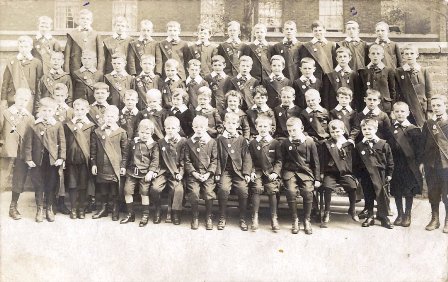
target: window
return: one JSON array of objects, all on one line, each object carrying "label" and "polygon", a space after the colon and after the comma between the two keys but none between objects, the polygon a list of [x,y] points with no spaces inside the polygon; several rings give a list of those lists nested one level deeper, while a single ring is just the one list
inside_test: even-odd
[{"label": "window", "polygon": [[327,31],[344,31],[343,14],[343,0],[319,0],[319,10],[320,20],[326,27]]},{"label": "window", "polygon": [[[128,21],[129,27],[129,31],[137,31],[138,23],[138,1],[136,0],[114,0],[113,2],[112,13],[113,14],[112,21],[113,21],[115,17],[120,16],[126,17]],[[115,22],[112,22],[112,27],[114,23]]]},{"label": "window", "polygon": [[217,32],[225,32],[225,26],[224,13],[225,11],[224,0],[201,0],[200,14],[201,16],[201,23],[207,24],[211,26],[212,30],[212,34],[215,34]]},{"label": "window", "polygon": [[266,25],[269,32],[277,32],[281,31],[282,23],[282,18],[283,0],[260,0],[258,7],[258,22]]},{"label": "window", "polygon": [[80,1],[74,0],[55,0],[55,6],[54,29],[57,30],[62,30],[75,28],[78,26],[75,20],[76,16],[77,16],[80,9]]}]

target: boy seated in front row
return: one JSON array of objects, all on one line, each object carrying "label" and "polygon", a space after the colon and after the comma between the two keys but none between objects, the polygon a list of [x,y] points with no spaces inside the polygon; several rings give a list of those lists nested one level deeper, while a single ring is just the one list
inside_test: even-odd
[{"label": "boy seated in front row", "polygon": [[325,207],[323,218],[321,218],[321,227],[326,229],[330,220],[330,216],[331,196],[333,191],[340,185],[348,194],[349,200],[349,208],[348,213],[354,221],[358,222],[359,220],[358,216],[355,211],[356,197],[357,181],[353,174],[353,156],[355,148],[353,144],[347,140],[344,135],[345,131],[345,126],[342,120],[331,120],[329,124],[331,139],[325,140],[320,150],[320,155],[321,175],[323,179],[321,190],[324,197]]},{"label": "boy seated in front row", "polygon": [[126,90],[124,97],[124,102],[125,106],[120,112],[119,126],[125,130],[127,134],[128,140],[134,139],[135,131],[137,128],[138,123],[137,122],[137,116],[139,112],[137,105],[139,98],[138,93],[134,90]]},{"label": "boy seated in front row", "polygon": [[327,110],[320,105],[321,100],[320,95],[318,91],[314,89],[309,89],[305,94],[307,108],[301,112],[300,119],[301,117],[304,127],[304,131],[317,142],[320,144],[329,137],[328,130],[329,114]]},{"label": "boy seated in front row", "polygon": [[276,129],[273,135],[278,139],[282,139],[288,137],[288,133],[286,125],[286,121],[291,117],[300,117],[300,113],[302,112],[302,109],[294,104],[295,96],[295,91],[291,86],[286,86],[281,89],[281,94],[280,98],[282,104],[273,109],[274,111],[276,122]]},{"label": "boy seated in front row", "polygon": [[188,101],[189,99],[188,94],[184,89],[180,88],[174,90],[172,96],[172,106],[169,110],[169,115],[174,116],[179,119],[180,123],[180,129],[179,134],[183,137],[191,137],[194,133],[192,129],[192,123],[194,116],[193,111],[187,107]]},{"label": "boy seated in front row", "polygon": [[[387,187],[386,187],[392,178],[394,166],[392,152],[389,145],[385,140],[379,138],[376,134],[378,127],[378,121],[373,119],[364,119],[361,123],[361,129],[364,137],[361,142],[356,144],[357,155],[354,164],[354,173],[360,181],[364,193],[366,216],[365,220],[362,224],[362,227],[368,227],[375,224],[375,218],[381,221],[381,225],[388,229],[394,228],[388,218],[389,201]],[[377,203],[377,213],[374,218],[374,203],[375,199]]]},{"label": "boy seated in front row", "polygon": [[165,67],[166,77],[163,82],[159,84],[159,89],[162,93],[163,107],[168,109],[173,106],[172,103],[172,96],[175,90],[179,88],[182,89],[186,89],[185,83],[181,79],[178,74],[179,62],[173,59],[166,60]]},{"label": "boy seated in front row", "polygon": [[[353,91],[346,87],[340,87],[337,91],[336,95],[336,99],[338,102],[337,106],[329,112],[330,120],[338,119],[344,122],[345,128],[345,135],[348,137],[354,124],[357,113],[350,105],[353,97]],[[351,142],[351,139],[347,140]],[[355,142],[352,140],[353,144]]]},{"label": "boy seated in front row", "polygon": [[213,93],[212,98],[212,105],[221,113],[225,108],[225,95],[230,87],[231,82],[230,81],[231,77],[230,77],[224,72],[225,64],[225,59],[220,55],[216,55],[211,58],[212,68],[212,72],[203,78],[208,82],[210,88],[211,88]]},{"label": "boy seated in front row", "polygon": [[105,110],[109,105],[107,101],[110,93],[109,92],[109,86],[106,84],[102,82],[98,82],[93,85],[94,91],[93,95],[94,97],[95,102],[94,102],[90,105],[90,109],[88,115],[89,119],[93,122],[94,122],[96,126],[100,126],[102,125],[104,121],[103,117]]},{"label": "boy seated in front row", "polygon": [[135,77],[133,88],[138,94],[138,100],[139,102],[137,106],[138,109],[141,110],[145,109],[147,107],[146,94],[150,89],[159,89],[159,85],[161,84],[160,76],[154,73],[155,63],[155,57],[152,55],[142,55],[141,58],[141,63],[140,63],[142,71]]},{"label": "boy seated in front row", "polygon": [[37,119],[25,137],[24,146],[25,160],[27,164],[31,169],[32,182],[35,189],[35,194],[37,209],[36,218],[36,222],[43,222],[43,214],[44,198],[46,201],[46,217],[49,222],[53,222],[55,219],[53,208],[54,201],[59,181],[59,166],[61,166],[66,158],[66,144],[64,131],[62,123],[58,122],[54,117],[56,105],[55,101],[49,97],[45,97],[40,100],[40,104],[37,113]]},{"label": "boy seated in front row", "polygon": [[253,62],[252,58],[248,56],[242,56],[239,60],[239,72],[236,76],[231,79],[231,83],[229,89],[230,90],[234,90],[238,91],[242,93],[242,100],[241,110],[246,111],[252,107],[254,103],[253,96],[253,91],[261,82],[255,78],[251,76],[250,72],[252,68]]},{"label": "boy seated in front row", "polygon": [[154,203],[156,212],[153,221],[156,224],[161,222],[161,192],[167,187],[169,191],[167,215],[165,222],[170,223],[172,214],[172,222],[176,225],[180,224],[183,197],[184,195],[183,179],[184,173],[184,147],[187,140],[179,135],[180,127],[180,123],[179,119],[173,116],[170,116],[165,119],[164,123],[166,132],[166,136],[162,139],[158,141],[159,151],[159,169],[157,177],[153,181],[150,191],[151,197]]},{"label": "boy seated in front row", "polygon": [[[184,159],[185,163],[186,185],[188,193],[188,198],[191,204],[192,218],[191,225],[191,229],[195,230],[199,228],[199,216],[198,203],[201,194],[204,195],[206,208],[206,221],[211,221],[212,200],[216,199],[215,189],[214,175],[216,171],[218,159],[217,148],[217,142],[209,136],[207,132],[208,128],[208,119],[203,116],[196,116],[193,120],[193,125],[194,135],[186,141]],[[206,225],[210,226],[210,222]]]},{"label": "boy seated in front row", "polygon": [[164,137],[164,132],[163,121],[169,116],[168,111],[162,108],[162,99],[161,92],[157,89],[150,89],[146,94],[146,98],[148,105],[148,107],[137,114],[136,119],[137,124],[144,119],[149,119],[154,122],[154,126],[153,139],[157,141]]},{"label": "boy seated in front row", "polygon": [[216,138],[223,130],[222,120],[217,110],[210,105],[211,101],[211,97],[212,91],[208,87],[204,86],[199,89],[197,95],[198,105],[195,109],[194,116],[202,115],[208,119],[208,128],[207,132],[212,138]]},{"label": "boy seated in front row", "polygon": [[104,123],[99,127],[95,129],[91,136],[90,150],[92,166],[91,170],[93,175],[96,176],[96,191],[100,202],[102,202],[101,209],[96,212],[91,218],[96,219],[103,217],[107,217],[109,212],[108,205],[110,199],[112,199],[113,206],[112,209],[112,221],[119,221],[118,197],[120,176],[124,176],[126,172],[126,168],[123,159],[128,142],[127,139],[126,131],[118,126],[119,111],[116,106],[111,105],[107,107],[104,113]]},{"label": "boy seated in front row", "polygon": [[275,113],[268,107],[266,103],[268,98],[266,89],[262,85],[258,85],[252,92],[254,103],[254,105],[248,110],[246,112],[248,119],[250,130],[250,137],[252,138],[259,134],[256,129],[256,120],[259,116],[264,115],[269,116],[272,120],[272,124],[271,135],[276,129]]},{"label": "boy seated in front row", "polygon": [[286,123],[289,135],[289,138],[283,140],[280,148],[283,164],[281,177],[283,181],[286,192],[287,199],[292,218],[292,233],[296,235],[299,231],[299,221],[297,213],[297,204],[296,199],[298,190],[303,198],[304,218],[304,226],[306,234],[312,234],[311,219],[311,213],[313,201],[313,193],[314,189],[320,187],[320,169],[319,158],[317,148],[315,143],[311,137],[305,136],[301,119],[296,117],[290,117]]},{"label": "boy seated in front row", "polygon": [[157,175],[159,164],[159,150],[158,145],[152,138],[154,130],[154,124],[151,120],[145,119],[140,121],[138,128],[138,137],[135,137],[129,144],[123,158],[123,162],[126,168],[126,181],[124,187],[124,195],[128,213],[126,217],[121,220],[119,224],[124,224],[135,221],[135,217],[133,201],[133,196],[136,185],[138,186],[142,201],[143,214],[139,226],[142,227],[147,225],[149,218],[149,191],[151,183]]},{"label": "boy seated in front row", "polygon": [[303,109],[306,108],[305,94],[308,90],[313,89],[320,91],[322,84],[322,80],[314,75],[316,69],[315,62],[312,58],[306,57],[301,59],[300,64],[300,70],[301,76],[293,82],[293,87],[295,90],[296,97],[295,102],[296,105]]},{"label": "boy seated in front row", "polygon": [[189,106],[193,109],[195,109],[198,105],[198,92],[200,88],[204,86],[209,87],[208,82],[203,79],[200,74],[201,68],[201,63],[199,60],[193,59],[188,62],[188,73],[189,75],[186,80],[186,89],[189,95]]},{"label": "boy seated in front row", "polygon": [[110,88],[110,95],[109,99],[111,105],[115,105],[120,109],[124,107],[124,95],[125,91],[131,89],[134,84],[134,77],[128,74],[125,69],[126,67],[126,58],[124,54],[120,53],[116,53],[112,55],[112,65],[114,70],[110,73],[104,75],[104,81]]},{"label": "boy seated in front row", "polygon": [[272,109],[273,109],[281,104],[281,98],[280,100],[281,92],[281,88],[288,86],[292,86],[292,81],[285,77],[282,72],[285,67],[285,61],[283,57],[279,55],[275,55],[270,59],[271,69],[272,71],[270,75],[262,81],[263,86],[265,87],[268,93],[268,98],[267,105]]},{"label": "boy seated in front row", "polygon": [[240,133],[244,138],[249,139],[250,135],[250,129],[247,116],[245,112],[240,109],[242,98],[241,93],[235,90],[231,90],[225,95],[225,99],[227,107],[224,111],[221,112],[221,117],[224,118],[226,114],[231,112],[236,113],[239,117],[240,121],[239,123],[240,125],[237,130],[239,135]]},{"label": "boy seated in front row", "polygon": [[249,184],[252,194],[251,200],[252,206],[252,222],[251,229],[255,231],[258,229],[258,214],[260,203],[260,195],[264,191],[268,194],[271,217],[271,227],[274,232],[278,231],[280,228],[277,217],[277,194],[279,193],[282,164],[280,148],[280,142],[272,137],[270,133],[272,124],[272,120],[268,117],[264,116],[259,116],[256,121],[256,127],[259,134],[249,143],[249,150],[251,157],[253,166],[251,174],[251,181]]},{"label": "boy seated in front row", "polygon": [[[239,203],[239,221],[241,230],[247,231],[248,227],[246,221],[246,214],[248,194],[248,188],[247,184],[250,180],[250,176],[252,168],[252,162],[248,148],[247,140],[242,136],[238,134],[237,129],[239,126],[239,116],[234,113],[226,113],[224,120],[225,131],[217,139],[218,161],[215,178],[218,183],[218,197],[220,212],[220,217],[218,225],[218,230],[223,230],[226,224],[226,214],[228,198],[232,188],[237,192]],[[211,212],[207,218],[206,228],[210,230],[214,228],[210,217]]]},{"label": "boy seated in front row", "polygon": [[95,128],[95,124],[86,117],[89,110],[89,105],[86,99],[78,99],[73,102],[73,109],[74,115],[72,119],[68,119],[64,124],[66,141],[65,180],[66,187],[69,193],[71,206],[70,215],[70,219],[85,219],[85,212],[87,195],[95,196],[95,190],[92,176],[90,170],[90,137]]}]

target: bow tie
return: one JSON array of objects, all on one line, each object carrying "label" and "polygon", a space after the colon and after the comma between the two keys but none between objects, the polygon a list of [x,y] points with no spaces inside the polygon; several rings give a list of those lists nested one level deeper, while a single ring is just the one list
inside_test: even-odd
[{"label": "bow tie", "polygon": [[173,45],[177,45],[179,42],[179,40],[174,40],[174,39],[170,41],[169,42]]},{"label": "bow tie", "polygon": [[376,141],[372,139],[373,140],[367,140],[364,142],[365,144],[370,146],[373,147],[375,145]]},{"label": "bow tie", "polygon": [[268,143],[267,139],[265,138],[267,137],[262,137],[264,138],[260,138],[262,139],[258,142],[263,143]]},{"label": "bow tie", "polygon": [[146,79],[152,79],[151,75],[147,74],[143,74],[141,77],[141,78]]},{"label": "bow tie", "polygon": [[240,81],[245,82],[247,81],[247,77],[243,75],[242,77],[241,75]]},{"label": "bow tie", "polygon": [[310,79],[306,79],[304,82],[304,83],[306,86],[310,86],[311,84],[311,80]]},{"label": "bow tie", "polygon": [[215,78],[217,78],[215,79],[219,82],[223,77],[218,73]]},{"label": "bow tie", "polygon": [[440,116],[436,116],[436,120],[438,121],[442,121],[443,119],[443,115],[438,115]]},{"label": "bow tie", "polygon": [[100,109],[107,107],[104,105],[100,104],[96,104],[97,108],[101,108]]},{"label": "bow tie", "polygon": [[206,143],[203,139],[199,137],[196,137],[194,138],[195,142],[199,142],[199,143],[201,146],[206,144]]},{"label": "bow tie", "polygon": [[373,111],[374,110],[369,110],[369,111],[366,116],[376,116]]},{"label": "bow tie", "polygon": [[75,124],[83,124],[83,119],[77,119],[75,122]]},{"label": "bow tie", "polygon": [[379,40],[379,44],[387,44],[388,42],[384,40]]},{"label": "bow tie", "polygon": [[228,134],[227,139],[237,138],[239,136],[236,134]]},{"label": "bow tie", "polygon": [[342,106],[341,109],[341,111],[345,111],[348,112],[347,107],[346,106]]},{"label": "bow tie", "polygon": [[290,107],[288,106],[282,106],[283,109],[288,110],[289,110]]},{"label": "bow tie", "polygon": [[417,74],[420,72],[418,70],[412,67],[408,70],[413,74]]},{"label": "bow tie", "polygon": [[169,138],[168,140],[168,144],[169,143],[173,145],[176,145],[178,143],[179,139],[174,137],[173,138]]},{"label": "bow tie", "polygon": [[283,77],[279,75],[275,76],[274,79],[278,81],[282,81]]},{"label": "bow tie", "polygon": [[178,111],[180,111],[180,109],[176,107],[173,107],[172,112],[175,113]]},{"label": "bow tie", "polygon": [[284,42],[284,46],[285,45],[289,47],[293,45],[293,42],[291,40],[287,40],[289,41]]},{"label": "bow tie", "polygon": [[341,70],[342,77],[343,76],[350,74],[350,71],[348,70]]},{"label": "bow tie", "polygon": [[381,70],[378,66],[378,64],[372,64],[371,70],[372,69],[376,72],[382,71]]},{"label": "bow tie", "polygon": [[109,130],[113,127],[109,125],[105,125],[104,128],[105,129],[109,129]]},{"label": "bow tie", "polygon": [[291,142],[292,144],[297,145],[301,145],[302,143],[303,142],[299,139],[293,139]]},{"label": "bow tie", "polygon": [[195,80],[191,80],[188,85],[197,85],[197,82]]},{"label": "bow tie", "polygon": [[405,128],[405,126],[403,126],[403,124],[399,122],[397,122],[396,124],[395,122],[395,127],[398,128]]},{"label": "bow tie", "polygon": [[82,28],[81,31],[89,31],[89,29],[87,28]]},{"label": "bow tie", "polygon": [[314,110],[310,113],[317,114],[321,111],[317,110]]}]

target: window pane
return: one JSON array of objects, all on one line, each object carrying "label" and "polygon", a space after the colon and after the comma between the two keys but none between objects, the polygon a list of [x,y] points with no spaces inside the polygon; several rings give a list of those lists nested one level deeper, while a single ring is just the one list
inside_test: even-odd
[{"label": "window pane", "polygon": [[319,0],[319,9],[320,21],[325,25],[327,30],[334,31],[343,31],[343,0]]},{"label": "window pane", "polygon": [[137,24],[138,16],[138,1],[136,0],[114,0],[113,3],[112,11],[113,15],[112,20],[112,27],[114,23],[113,21],[115,17],[120,16],[126,17],[128,21],[130,31],[135,31],[137,30],[138,22]]},{"label": "window pane", "polygon": [[268,31],[279,31],[281,27],[282,23],[282,0],[260,0],[258,7],[258,22],[264,24],[268,27]]}]

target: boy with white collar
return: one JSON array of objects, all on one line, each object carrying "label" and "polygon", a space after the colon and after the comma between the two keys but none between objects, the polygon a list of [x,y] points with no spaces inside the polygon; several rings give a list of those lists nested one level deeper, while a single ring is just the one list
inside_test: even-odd
[{"label": "boy with white collar", "polygon": [[390,40],[389,37],[389,25],[385,22],[378,22],[375,27],[375,32],[377,36],[376,40],[375,40],[374,44],[380,44],[384,49],[384,64],[391,69],[395,69],[403,65],[400,49],[397,43]]},{"label": "boy with white collar", "polygon": [[240,22],[232,21],[227,24],[227,33],[229,38],[224,42],[220,44],[217,49],[217,54],[225,58],[225,65],[224,72],[228,75],[232,77],[236,76],[239,71],[239,59],[247,45],[241,41],[239,37],[241,33],[240,26]]},{"label": "boy with white collar", "polygon": [[266,40],[267,28],[265,24],[258,23],[253,27],[253,31],[255,39],[252,43],[246,46],[243,54],[248,56],[252,58],[253,62],[252,69],[250,73],[256,80],[262,81],[268,78],[271,72],[270,59],[272,55],[272,48]]},{"label": "boy with white collar", "polygon": [[87,114],[89,111],[89,105],[87,101],[83,99],[76,99],[73,104],[73,108],[74,115],[72,119],[67,120],[64,124],[64,128],[66,139],[67,157],[65,161],[65,183],[69,193],[71,205],[70,216],[71,219],[85,219],[86,199],[87,195],[95,195],[95,189],[92,176],[90,170],[90,137],[96,125],[87,118]]},{"label": "boy with white collar", "polygon": [[199,88],[197,97],[198,101],[198,105],[195,109],[194,116],[202,115],[208,119],[208,128],[207,132],[212,138],[216,138],[223,130],[223,124],[220,116],[217,110],[211,106],[211,98],[212,92],[208,87],[204,86]]},{"label": "boy with white collar", "polygon": [[300,60],[300,70],[301,76],[293,82],[293,87],[295,90],[296,98],[294,103],[303,109],[306,108],[305,96],[305,92],[311,89],[315,89],[320,91],[322,84],[322,79],[315,77],[314,73],[316,69],[315,62],[312,58],[307,57]]},{"label": "boy with white collar", "polygon": [[33,57],[31,53],[33,41],[29,36],[20,36],[17,41],[18,53],[7,65],[4,71],[1,93],[1,100],[0,105],[6,108],[14,104],[14,96],[17,89],[24,88],[30,89],[33,96],[30,103],[27,104],[27,109],[30,113],[34,113],[35,103],[34,95],[37,95],[39,81],[43,73],[41,60]]},{"label": "boy with white collar", "polygon": [[252,203],[252,223],[251,230],[258,230],[258,214],[260,202],[260,195],[264,190],[268,194],[271,217],[271,227],[274,232],[278,231],[280,229],[277,217],[277,206],[278,204],[276,195],[279,194],[282,163],[281,159],[280,142],[272,137],[270,133],[272,126],[272,121],[269,117],[261,116],[256,119],[256,127],[259,134],[249,142],[249,151],[251,156],[253,168],[250,176],[252,181],[248,183],[252,193],[251,201]]},{"label": "boy with white collar", "polygon": [[178,74],[178,70],[179,62],[173,59],[168,59],[165,64],[165,68],[166,78],[161,80],[163,81],[159,83],[159,89],[162,93],[163,105],[164,108],[168,108],[172,107],[172,96],[176,89],[186,89],[185,82],[181,80]]},{"label": "boy with white collar", "polygon": [[97,61],[97,65],[96,68],[102,72],[104,69],[104,56],[103,41],[100,35],[92,29],[93,16],[92,12],[86,9],[79,11],[78,27],[67,34],[67,41],[64,52],[65,56],[64,69],[68,73],[72,74],[81,68],[81,56],[83,51],[88,50],[95,52]]},{"label": "boy with white collar", "polygon": [[221,118],[223,119],[224,118],[226,113],[230,113],[231,112],[236,113],[239,117],[240,120],[239,125],[240,125],[237,129],[238,133],[248,140],[250,136],[250,129],[247,116],[245,112],[242,110],[240,108],[242,101],[241,93],[235,90],[229,90],[225,96],[225,99],[227,107],[224,111],[221,112]]},{"label": "boy with white collar", "polygon": [[96,212],[91,218],[96,219],[108,216],[108,205],[110,199],[113,204],[112,211],[112,221],[119,221],[119,212],[118,203],[119,195],[123,191],[119,191],[120,183],[120,178],[126,174],[126,165],[124,161],[128,142],[126,131],[118,126],[119,112],[117,106],[109,105],[104,112],[104,124],[94,130],[91,136],[90,150],[92,167],[91,172],[96,178],[96,191],[99,202],[102,202],[101,209]]},{"label": "boy with white collar", "polygon": [[323,75],[331,72],[334,68],[336,43],[329,41],[325,38],[326,29],[322,22],[318,21],[314,21],[311,26],[313,37],[309,42],[305,42],[302,46],[299,51],[299,60],[308,57],[313,58],[316,62],[316,69],[315,76],[320,79],[322,79]]},{"label": "boy with white collar", "polygon": [[259,116],[264,115],[268,116],[272,119],[272,123],[271,134],[275,132],[276,128],[275,114],[267,105],[267,99],[268,95],[266,90],[263,85],[258,85],[252,92],[254,103],[252,107],[248,110],[246,112],[248,119],[250,130],[250,138],[253,138],[258,135],[256,128],[256,120]]},{"label": "boy with white collar", "polygon": [[127,69],[129,73],[134,76],[142,72],[141,61],[142,56],[147,55],[153,56],[155,59],[155,63],[157,66],[158,61],[161,60],[161,52],[158,46],[158,42],[152,38],[153,28],[153,23],[149,20],[144,19],[140,23],[140,36],[136,39],[132,40],[129,44],[127,56]]},{"label": "boy with white collar", "polygon": [[366,60],[368,47],[366,42],[359,38],[359,24],[355,21],[350,20],[345,24],[345,28],[347,37],[344,40],[337,43],[338,48],[343,47],[347,48],[351,51],[352,57],[349,64],[351,69],[356,72],[361,68],[365,68],[366,64]]},{"label": "boy with white collar", "polygon": [[238,74],[231,79],[231,83],[229,89],[230,90],[234,90],[238,91],[242,93],[242,102],[241,109],[246,112],[249,109],[254,105],[253,94],[254,89],[260,84],[260,81],[251,76],[250,72],[252,68],[253,62],[252,58],[248,56],[242,56],[239,60],[238,70]]},{"label": "boy with white collar", "polygon": [[189,106],[193,108],[193,109],[197,107],[198,105],[198,92],[199,88],[204,87],[202,86],[209,87],[208,82],[204,80],[202,76],[200,75],[201,67],[201,63],[198,59],[193,59],[188,62],[188,71],[189,75],[185,82],[186,86],[186,89],[189,95]]},{"label": "boy with white collar", "polygon": [[216,199],[214,176],[217,166],[217,142],[209,136],[207,132],[208,126],[208,121],[206,117],[200,116],[196,116],[193,120],[193,125],[194,135],[188,139],[184,148],[185,148],[184,159],[185,163],[186,185],[188,193],[188,197],[191,204],[192,218],[191,225],[191,229],[196,230],[199,226],[199,217],[198,204],[201,193],[204,197],[206,202],[208,227],[210,224],[209,220],[210,218],[212,205],[209,202]]},{"label": "boy with white collar", "polygon": [[[23,148],[25,140],[25,136],[31,125],[35,121],[30,112],[26,110],[27,105],[32,102],[32,95],[30,89],[18,88],[14,97],[15,103],[7,109],[3,110],[0,116],[0,134],[4,140],[0,151],[0,168],[6,179],[0,180],[3,188],[12,171],[12,197],[9,212],[9,216],[15,220],[21,219],[21,215],[17,209],[17,203],[21,194],[24,190],[24,185],[29,171],[24,159]],[[10,165],[13,161],[13,166]]]},{"label": "boy with white collar", "polygon": [[405,63],[402,67],[397,68],[395,72],[396,87],[397,93],[397,99],[406,102],[409,106],[411,114],[409,121],[421,128],[428,117],[428,115],[431,111],[431,104],[432,88],[431,77],[428,69],[423,67],[417,63],[417,59],[419,56],[418,48],[408,45],[401,49],[403,55],[403,59]]},{"label": "boy with white collar", "polygon": [[187,106],[189,98],[188,99],[188,94],[183,88],[178,88],[173,91],[172,98],[172,106],[169,111],[169,115],[177,117],[180,121],[180,130],[179,134],[183,137],[189,137],[193,135],[192,123],[194,116],[193,111],[189,108]]},{"label": "boy with white collar", "polygon": [[128,34],[128,22],[126,18],[122,16],[119,16],[114,19],[114,26],[113,24],[114,33],[109,37],[105,38],[103,42],[104,46],[104,54],[105,60],[104,73],[107,74],[114,70],[112,66],[112,55],[116,53],[121,53],[127,55],[128,53],[128,48],[130,43],[132,39]]},{"label": "boy with white collar", "polygon": [[369,47],[369,57],[371,61],[367,66],[367,68],[359,70],[360,88],[360,93],[365,96],[368,89],[378,90],[381,94],[382,97],[380,107],[383,111],[390,115],[393,103],[396,99],[395,83],[395,74],[394,69],[386,66],[382,61],[384,58],[385,51],[381,45],[374,44]]},{"label": "boy with white collar", "polygon": [[24,144],[25,160],[27,164],[31,169],[32,181],[35,191],[37,210],[35,221],[38,222],[43,222],[43,213],[44,199],[46,199],[46,217],[49,222],[54,222],[54,217],[53,206],[59,180],[58,170],[66,158],[66,142],[63,125],[54,118],[56,103],[51,97],[44,97],[40,102],[35,123],[28,132],[25,138]]},{"label": "boy with white collar", "polygon": [[112,65],[114,69],[111,73],[106,74],[104,78],[104,82],[109,85],[110,89],[109,103],[116,106],[120,109],[124,107],[124,94],[127,90],[132,89],[132,87],[135,83],[133,77],[127,73],[125,69],[126,65],[126,56],[122,53],[116,53],[112,55]]},{"label": "boy with white collar", "polygon": [[93,85],[94,92],[93,94],[95,102],[94,102],[90,105],[90,109],[88,115],[89,119],[93,122],[94,122],[96,126],[100,126],[102,125],[104,121],[103,117],[105,110],[109,105],[107,101],[110,94],[109,91],[109,86],[106,84],[102,82],[98,82]]},{"label": "boy with white collar", "polygon": [[[379,138],[376,134],[378,127],[378,121],[371,119],[364,119],[361,123],[362,132],[364,137],[361,142],[356,144],[356,150],[357,152],[354,163],[354,173],[360,181],[363,190],[365,202],[366,218],[361,227],[368,227],[374,225],[375,218],[381,221],[381,226],[393,230],[393,226],[388,218],[389,202],[389,192],[387,187],[392,178],[394,167],[393,155],[389,144],[384,140]],[[374,203],[375,199],[377,203],[377,209],[376,218],[374,215]]]},{"label": "boy with white collar", "polygon": [[300,113],[302,112],[302,109],[294,104],[295,96],[295,90],[289,86],[285,86],[280,90],[281,95],[280,97],[281,101],[281,105],[277,106],[274,110],[276,122],[276,130],[274,135],[278,140],[288,137],[288,133],[286,125],[286,121],[291,117],[300,117]]},{"label": "boy with white collar", "polygon": [[208,82],[208,84],[212,91],[212,105],[217,109],[219,113],[223,112],[225,108],[225,95],[229,90],[231,86],[231,77],[227,75],[224,71],[225,67],[225,60],[223,56],[219,55],[214,55],[211,60],[212,68],[212,72],[203,78]]},{"label": "boy with white collar", "polygon": [[72,73],[73,81],[73,99],[75,100],[81,98],[87,100],[90,104],[95,101],[93,93],[94,91],[94,84],[98,82],[103,82],[104,78],[102,71],[98,70],[96,66],[97,64],[96,53],[89,50],[84,50],[81,59],[82,67]]},{"label": "boy with white collar", "polygon": [[286,66],[283,71],[283,73],[289,80],[294,81],[299,77],[299,66],[300,62],[298,59],[298,52],[303,42],[299,42],[296,37],[297,31],[296,22],[289,20],[284,23],[283,27],[283,31],[284,37],[282,41],[274,45],[272,49],[272,55],[278,55],[282,56],[285,60]]},{"label": "boy with white collar", "polygon": [[304,131],[311,137],[319,144],[329,137],[328,129],[329,115],[328,111],[320,105],[321,100],[320,95],[318,91],[314,89],[309,89],[305,94],[305,96],[307,107],[301,112],[300,117],[303,123],[304,127]]},{"label": "boy with white collar", "polygon": [[52,25],[53,22],[51,18],[47,16],[40,16],[38,19],[38,31],[36,35],[33,39],[33,48],[31,52],[33,56],[40,60],[43,66],[43,73],[47,74],[51,67],[50,64],[50,57],[52,52],[59,52],[63,51],[58,41],[51,35]]},{"label": "boy with white collar", "polygon": [[136,119],[137,124],[144,119],[150,119],[154,124],[154,130],[153,139],[157,141],[163,138],[165,134],[163,123],[164,121],[169,115],[168,111],[162,107],[162,99],[161,92],[157,89],[150,89],[146,94],[146,98],[148,105],[148,107],[141,111],[137,114]]},{"label": "boy with white collar", "polygon": [[123,158],[123,162],[126,168],[126,179],[124,187],[124,195],[128,213],[126,217],[121,220],[119,224],[124,224],[135,221],[135,217],[133,201],[133,195],[137,185],[142,199],[143,214],[139,226],[142,227],[147,225],[149,217],[149,191],[151,183],[157,176],[159,168],[159,151],[158,144],[152,138],[154,131],[154,124],[151,120],[145,119],[138,124],[138,137],[136,137],[131,141]]},{"label": "boy with white collar", "polygon": [[138,102],[137,107],[140,111],[147,107],[146,94],[150,89],[160,89],[160,86],[162,83],[160,76],[154,73],[155,61],[155,57],[152,55],[142,55],[140,59],[141,65],[141,71],[135,78],[134,82],[133,89],[137,91],[138,95]]},{"label": "boy with white collar", "polygon": [[205,24],[199,24],[198,29],[197,36],[198,34],[198,40],[189,46],[189,49],[191,54],[191,58],[198,59],[201,63],[201,76],[205,77],[211,73],[212,69],[212,57],[217,54],[217,44],[212,44],[209,40],[211,36],[210,31],[211,33],[211,27]]},{"label": "boy with white collar", "polygon": [[54,86],[54,90],[51,96],[51,98],[53,98],[57,104],[57,106],[55,114],[55,118],[61,122],[65,123],[64,122],[73,117],[73,108],[69,107],[67,103],[66,103],[68,96],[68,90],[66,85],[62,83],[58,83]]},{"label": "boy with white collar", "polygon": [[262,84],[266,89],[268,93],[268,98],[267,105],[272,109],[273,109],[281,104],[281,98],[280,100],[281,93],[281,89],[287,86],[292,86],[292,81],[287,78],[283,75],[283,71],[285,67],[285,61],[283,57],[279,55],[275,55],[270,58],[271,71],[272,71],[268,78],[263,79]]},{"label": "boy with white collar", "polygon": [[[347,138],[351,131],[351,130],[354,125],[357,114],[350,105],[352,100],[353,94],[352,90],[346,87],[340,87],[336,93],[336,99],[338,103],[334,109],[330,110],[329,115],[331,121],[336,119],[340,120],[344,123],[345,127],[345,133]],[[351,140],[354,144],[354,140],[348,139]]]},{"label": "boy with white collar", "polygon": [[124,129],[127,133],[127,136],[129,141],[133,139],[135,134],[135,130],[137,129],[137,116],[139,112],[138,108],[136,106],[138,102],[138,95],[136,91],[132,90],[126,90],[124,97],[124,101],[125,107],[120,110],[120,116],[119,123],[120,127]]}]

